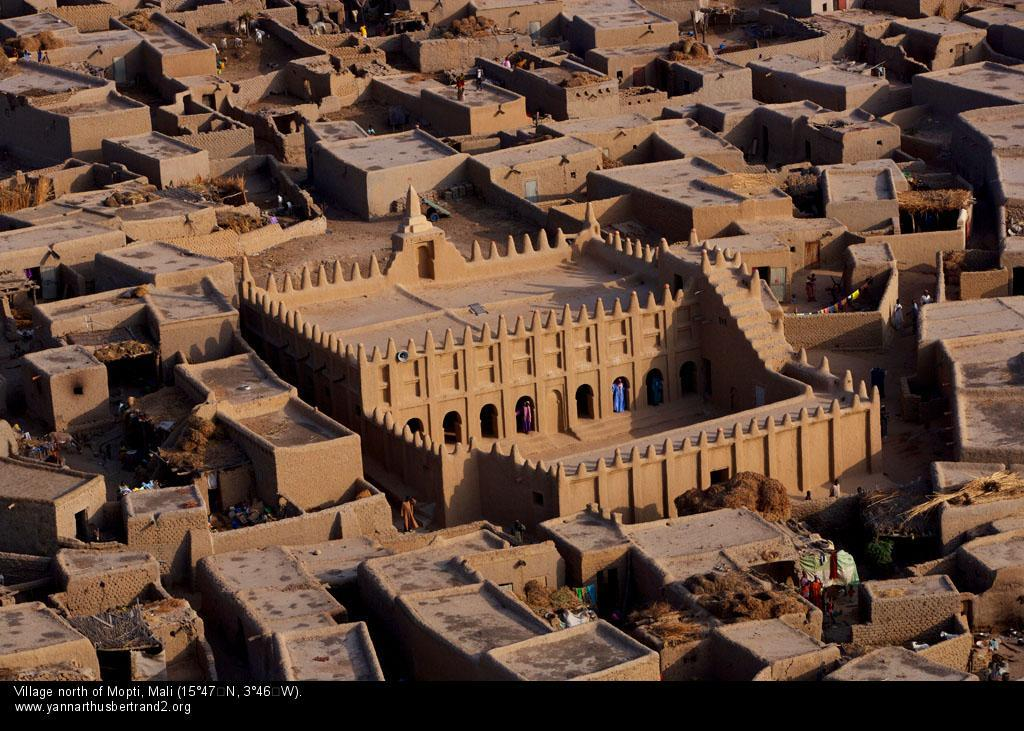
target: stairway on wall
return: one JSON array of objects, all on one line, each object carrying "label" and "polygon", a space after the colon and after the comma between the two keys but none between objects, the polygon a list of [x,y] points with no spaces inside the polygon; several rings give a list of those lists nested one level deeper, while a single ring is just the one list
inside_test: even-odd
[{"label": "stairway on wall", "polygon": [[714,252],[717,263],[702,267],[705,277],[761,361],[771,370],[779,370],[785,362],[792,359],[794,351],[785,338],[783,328],[775,325],[764,301],[765,292],[756,270],[750,275],[743,273],[741,264],[727,262],[721,250]]}]

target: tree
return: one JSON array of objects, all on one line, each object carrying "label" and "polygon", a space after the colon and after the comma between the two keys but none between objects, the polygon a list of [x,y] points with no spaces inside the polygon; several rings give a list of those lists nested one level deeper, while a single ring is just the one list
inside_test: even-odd
[{"label": "tree", "polygon": [[894,542],[888,539],[877,537],[866,546],[866,552],[869,559],[875,564],[879,566],[887,566],[893,563],[893,556]]}]

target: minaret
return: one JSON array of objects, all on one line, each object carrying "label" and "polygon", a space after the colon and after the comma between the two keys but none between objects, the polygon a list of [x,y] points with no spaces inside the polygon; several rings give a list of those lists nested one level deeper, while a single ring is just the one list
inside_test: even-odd
[{"label": "minaret", "polygon": [[[433,224],[422,214],[420,196],[410,184],[407,193],[405,217],[399,227],[392,235],[392,249],[394,253],[391,266],[396,268],[394,274],[404,281],[413,281],[413,279],[434,279],[438,270],[452,268],[452,254],[461,259],[454,247],[447,243],[444,231]],[[435,267],[435,261],[440,257],[441,263]]]},{"label": "minaret", "polygon": [[435,228],[422,213],[421,208],[420,197],[413,187],[410,185],[407,192],[406,215],[403,224],[397,233],[410,234],[417,234]]}]

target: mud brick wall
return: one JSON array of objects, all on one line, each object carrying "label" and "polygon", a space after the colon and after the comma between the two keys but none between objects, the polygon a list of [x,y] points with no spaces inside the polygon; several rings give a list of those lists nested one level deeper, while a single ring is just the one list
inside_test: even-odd
[{"label": "mud brick wall", "polygon": [[1010,295],[1010,277],[1009,270],[1005,268],[984,271],[960,272],[960,300],[965,300],[1005,296]]},{"label": "mud brick wall", "polygon": [[160,584],[160,566],[152,557],[149,561],[125,566],[101,573],[93,572],[80,575],[63,575],[63,581],[67,583],[65,591],[59,595],[60,602],[71,615],[88,615],[131,604],[137,600],[143,598],[148,587],[152,584]]},{"label": "mud brick wall", "polygon": [[884,337],[884,326],[880,312],[865,312],[863,313],[841,313],[806,316],[787,315],[784,320],[786,339],[795,347],[812,348],[830,348],[850,350],[873,350],[883,347]]},{"label": "mud brick wall", "polygon": [[[889,645],[902,644],[948,627],[950,620],[960,614],[961,604],[959,593],[945,592],[933,595],[919,595],[881,599],[875,596],[873,601],[868,601],[871,620],[868,624],[853,625],[852,630],[852,639],[854,643],[865,645]],[[862,588],[862,603],[866,600]]]},{"label": "mud brick wall", "polygon": [[76,26],[81,33],[104,31],[109,28],[109,22],[112,17],[119,17],[123,11],[114,4],[99,3],[86,5],[67,5],[50,8],[47,12],[59,17]]},{"label": "mud brick wall", "polygon": [[808,501],[801,499],[791,499],[791,510],[792,518],[798,521],[806,522],[813,531],[821,533],[829,533],[846,529],[859,513],[859,497],[855,494],[843,496],[839,498],[824,498]]},{"label": "mud brick wall", "polygon": [[241,129],[231,129],[177,136],[176,138],[183,142],[207,151],[211,159],[220,159],[245,156],[255,154],[255,143],[253,130],[249,127]]},{"label": "mud brick wall", "polygon": [[946,630],[947,632],[958,633],[956,637],[933,644],[928,648],[920,651],[919,654],[931,661],[962,671],[969,671],[970,656],[973,645],[973,636],[967,623],[963,617],[957,617]]},{"label": "mud brick wall", "polygon": [[940,508],[939,521],[940,538],[943,553],[951,553],[965,540],[973,536],[972,531],[1001,518],[1024,514],[1024,499],[1015,499],[968,506],[951,506],[945,505]]}]

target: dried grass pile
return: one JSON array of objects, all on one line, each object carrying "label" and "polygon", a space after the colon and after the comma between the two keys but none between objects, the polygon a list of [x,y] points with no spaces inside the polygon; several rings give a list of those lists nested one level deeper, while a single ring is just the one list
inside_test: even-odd
[{"label": "dried grass pile", "polygon": [[566,586],[553,591],[538,581],[530,580],[524,587],[524,598],[526,602],[539,616],[543,617],[549,613],[561,609],[574,611],[583,608],[583,604],[573,591]]},{"label": "dried grass pile", "polygon": [[758,513],[767,520],[774,522],[784,522],[790,518],[790,501],[784,485],[779,481],[754,472],[740,472],[724,484],[713,485],[704,490],[697,488],[688,491],[676,498],[675,505],[680,516],[696,514],[726,508],[745,508]]},{"label": "dried grass pile", "polygon": [[899,208],[909,213],[938,212],[967,208],[974,203],[973,197],[969,191],[961,189],[938,189],[934,190],[913,190],[898,192],[897,199]]},{"label": "dried grass pile", "polygon": [[252,216],[230,212],[224,214],[218,215],[218,225],[240,234],[244,234],[261,228],[263,224],[260,220]]},{"label": "dried grass pile", "polygon": [[38,34],[23,36],[13,39],[8,44],[19,52],[27,51],[31,53],[61,48],[66,45],[65,41],[50,31],[44,31]]},{"label": "dried grass pile", "polygon": [[156,201],[159,197],[151,192],[131,189],[123,189],[115,191],[103,201],[103,206],[114,208],[118,207],[131,206],[143,203]]},{"label": "dried grass pile", "polygon": [[149,354],[153,352],[152,346],[146,343],[135,340],[126,340],[105,345],[98,348],[94,351],[94,356],[101,362],[106,363],[120,360],[126,358],[133,358]]},{"label": "dried grass pile", "polygon": [[443,33],[443,38],[474,38],[494,34],[496,25],[493,20],[473,15],[462,19],[457,19],[453,21],[447,30]]},{"label": "dried grass pile", "polygon": [[119,20],[125,25],[130,28],[140,32],[149,32],[154,30],[155,26],[148,14],[140,11],[135,11],[124,16]]},{"label": "dried grass pile", "polygon": [[956,492],[932,495],[926,500],[912,507],[903,513],[903,521],[907,522],[931,512],[943,504],[958,506],[968,506],[995,502],[1012,499],[1024,498],[1024,479],[1016,472],[1002,470],[989,475],[976,478],[968,482]]},{"label": "dried grass pile", "polygon": [[5,187],[0,187],[0,213],[8,213],[40,205],[50,199],[53,191],[51,182],[49,178],[35,178],[18,183],[14,183]]},{"label": "dried grass pile", "polygon": [[689,39],[678,41],[670,45],[666,58],[671,61],[680,62],[689,65],[703,65],[713,62],[714,58],[709,54],[706,47],[702,44]]},{"label": "dried grass pile", "polygon": [[708,627],[694,619],[688,612],[675,609],[667,602],[657,602],[629,614],[627,619],[632,628],[640,628],[662,640],[669,647],[701,639],[707,632]]},{"label": "dried grass pile", "polygon": [[701,606],[714,616],[727,622],[743,619],[755,620],[776,618],[789,614],[805,612],[806,607],[796,594],[787,590],[765,589],[747,575],[740,572],[713,573],[691,577],[684,585],[697,599]]},{"label": "dried grass pile", "polygon": [[573,88],[591,85],[602,82],[608,79],[600,75],[583,72],[571,72],[569,77],[559,82],[559,86],[566,88]]},{"label": "dried grass pile", "polygon": [[208,198],[216,202],[224,202],[233,204],[244,203],[244,177],[240,175],[232,176],[219,176],[209,179],[198,177],[191,182],[180,186],[202,198]]},{"label": "dried grass pile", "polygon": [[213,421],[192,414],[188,418],[178,438],[173,450],[161,450],[161,455],[171,467],[178,470],[187,471],[198,469],[204,464],[210,439],[215,437],[218,427]]},{"label": "dried grass pile", "polygon": [[66,45],[65,41],[60,37],[50,31],[44,31],[37,35],[40,47],[43,50],[51,50],[61,48]]}]

